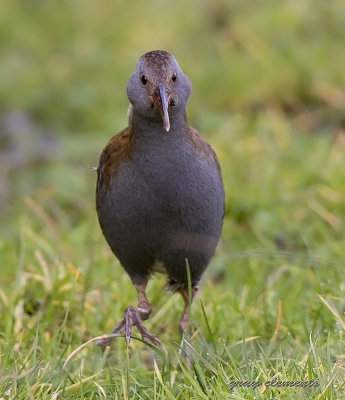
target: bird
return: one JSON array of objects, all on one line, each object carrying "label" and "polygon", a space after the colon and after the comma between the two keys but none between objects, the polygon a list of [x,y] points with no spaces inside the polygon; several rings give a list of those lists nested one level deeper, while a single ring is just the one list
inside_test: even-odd
[{"label": "bird", "polygon": [[142,322],[150,316],[152,308],[146,294],[146,288],[151,275],[160,271],[167,275],[167,288],[182,295],[185,307],[179,321],[179,329],[182,335],[189,326],[189,306],[198,291],[201,278],[215,251],[221,232],[224,210],[224,189],[219,161],[212,148],[199,132],[188,124],[186,107],[192,89],[190,79],[184,74],[174,56],[165,50],[152,50],[141,56],[127,84],[127,95],[130,102],[128,126],[110,139],[100,156],[97,172],[96,208],[101,230],[112,251],[130,278],[138,293],[138,307],[128,306],[119,322],[112,331],[113,335],[105,336],[97,342],[102,346],[115,336],[124,332],[127,346],[130,342],[132,327],[136,326],[145,341],[161,346],[160,339],[148,331]]}]

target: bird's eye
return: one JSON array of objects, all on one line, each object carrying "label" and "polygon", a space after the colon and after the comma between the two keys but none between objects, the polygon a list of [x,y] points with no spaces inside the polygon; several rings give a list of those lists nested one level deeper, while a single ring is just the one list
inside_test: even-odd
[{"label": "bird's eye", "polygon": [[173,73],[172,77],[172,81],[174,81],[175,82],[177,78],[177,77],[176,73]]},{"label": "bird's eye", "polygon": [[147,78],[143,73],[140,78],[141,81],[143,85],[146,85],[148,80],[147,79]]}]

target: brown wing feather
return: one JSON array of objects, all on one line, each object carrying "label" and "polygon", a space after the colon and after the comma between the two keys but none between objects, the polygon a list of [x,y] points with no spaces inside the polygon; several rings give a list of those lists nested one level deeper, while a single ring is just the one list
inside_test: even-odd
[{"label": "brown wing feather", "polygon": [[130,157],[133,141],[133,131],[132,124],[110,139],[108,143],[101,154],[98,169],[97,168],[98,176],[98,185],[103,184],[109,184],[110,178],[116,176],[118,169],[120,165],[123,160]]},{"label": "brown wing feather", "polygon": [[206,141],[198,131],[192,127],[189,127],[188,132],[189,137],[193,143],[196,148],[200,151],[204,153],[206,159],[210,160],[210,156],[215,163],[220,176],[221,178],[221,171],[219,162],[217,157],[214,151],[207,141]]}]

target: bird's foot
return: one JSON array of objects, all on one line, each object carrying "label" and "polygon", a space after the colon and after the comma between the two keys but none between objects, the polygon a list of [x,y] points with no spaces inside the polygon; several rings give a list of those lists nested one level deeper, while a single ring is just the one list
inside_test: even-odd
[{"label": "bird's foot", "polygon": [[188,308],[186,307],[183,313],[179,322],[179,329],[181,337],[182,337],[184,334],[186,338],[190,338],[192,335],[192,329],[191,322],[189,316]]},{"label": "bird's foot", "polygon": [[182,315],[179,322],[179,329],[181,336],[185,335],[185,337],[190,338],[192,335],[192,327],[189,314],[190,312],[190,303],[193,299],[198,290],[198,286],[193,286],[192,289],[191,298],[189,298],[190,296],[189,292],[187,288],[184,288],[179,291],[184,301],[185,305]]},{"label": "bird's foot", "polygon": [[[143,340],[147,340],[152,342],[153,344],[161,346],[161,341],[155,336],[148,331],[142,323],[139,313],[138,309],[132,306],[128,306],[125,311],[120,321],[116,327],[111,331],[111,334],[120,334],[125,331],[125,338],[127,345],[130,343],[132,327],[136,326],[142,336]],[[114,338],[112,337],[108,337],[98,340],[97,344],[102,346]]]}]

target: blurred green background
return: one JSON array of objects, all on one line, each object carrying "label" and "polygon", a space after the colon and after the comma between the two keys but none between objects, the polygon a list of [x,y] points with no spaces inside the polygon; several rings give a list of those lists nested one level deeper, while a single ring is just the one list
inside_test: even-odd
[{"label": "blurred green background", "polygon": [[[223,337],[236,342],[247,336],[261,335],[264,347],[277,327],[278,304],[283,304],[284,313],[278,329],[285,354],[299,354],[302,361],[310,343],[310,332],[320,332],[320,360],[324,371],[333,371],[332,365],[345,357],[340,349],[344,328],[344,293],[345,141],[345,1],[200,0],[165,2],[66,0],[3,0],[0,9],[0,249],[1,269],[0,310],[2,314],[0,344],[5,355],[3,364],[8,377],[13,377],[12,366],[16,363],[27,370],[39,363],[61,362],[62,355],[86,340],[111,329],[126,305],[135,301],[135,292],[110,252],[100,232],[94,207],[95,172],[89,168],[97,165],[99,154],[109,138],[125,126],[127,109],[126,83],[139,56],[152,49],[164,49],[174,54],[183,70],[191,78],[193,89],[187,110],[190,123],[208,139],[219,155],[226,191],[226,212],[221,242],[205,278],[200,296],[214,336],[210,335],[199,302],[195,306],[195,316],[204,341],[217,344]],[[162,334],[162,341],[178,340],[176,315],[183,305],[161,292],[162,280],[157,277],[149,292],[156,313],[160,308],[163,320],[153,319],[149,330]],[[24,357],[16,349],[33,349],[33,332],[37,333],[40,360]],[[43,394],[27,387],[39,377],[28,374],[22,396]],[[53,382],[57,372],[47,367],[43,378]],[[340,392],[330,384],[328,398],[340,398]],[[139,355],[133,368],[142,368]],[[104,364],[98,367],[100,383]],[[175,396],[179,389],[172,385],[170,389]],[[85,369],[92,375],[93,362]],[[11,384],[3,379],[7,391]],[[75,375],[83,374],[76,366]]]}]

